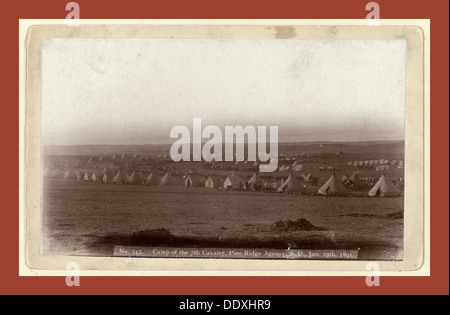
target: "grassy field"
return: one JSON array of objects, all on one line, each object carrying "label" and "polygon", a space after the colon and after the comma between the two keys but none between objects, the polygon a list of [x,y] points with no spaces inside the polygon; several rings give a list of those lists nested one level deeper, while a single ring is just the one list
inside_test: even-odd
[{"label": "grassy field", "polygon": [[[226,191],[213,189],[158,186],[125,186],[64,179],[47,178],[43,188],[43,253],[54,255],[112,256],[114,245],[123,245],[124,240],[135,233],[148,230],[166,229],[172,240],[189,240],[193,246],[206,246],[212,244],[228,246],[232,243],[250,247],[332,249],[359,250],[359,259],[398,260],[403,259],[403,197],[393,198],[367,198],[365,191],[361,196],[339,197],[326,197],[314,195],[297,195],[261,192]],[[303,218],[320,228],[315,231],[282,231],[274,229],[274,224],[280,220],[297,220]]]}]

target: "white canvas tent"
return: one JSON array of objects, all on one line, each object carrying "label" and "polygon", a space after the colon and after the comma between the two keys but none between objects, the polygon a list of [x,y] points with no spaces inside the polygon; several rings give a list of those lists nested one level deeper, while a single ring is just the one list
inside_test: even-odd
[{"label": "white canvas tent", "polygon": [[151,172],[147,177],[144,182],[144,185],[150,186],[151,185],[158,185],[158,181],[159,181],[155,174],[156,173]]},{"label": "white canvas tent", "polygon": [[305,187],[297,180],[295,176],[291,173],[290,175],[278,189],[278,192],[300,192],[305,190]]},{"label": "white canvas tent", "polygon": [[368,196],[375,197],[375,196],[382,197],[389,197],[398,196],[402,193],[401,192],[392,182],[385,177],[384,173],[379,180],[375,185],[370,191]]},{"label": "white canvas tent", "polygon": [[184,183],[167,172],[159,181],[158,184],[163,186],[164,185],[181,185]]},{"label": "white canvas tent", "polygon": [[218,176],[209,176],[205,183],[205,187],[208,188],[216,188],[223,187],[223,183],[222,179]]},{"label": "white canvas tent", "polygon": [[205,178],[201,176],[193,174],[189,174],[186,178],[185,182],[185,186],[188,187],[204,187],[205,183]]},{"label": "white canvas tent", "polygon": [[120,170],[114,177],[112,181],[113,183],[118,184],[124,184],[126,183],[128,179],[128,175],[127,175],[126,171],[122,170]]},{"label": "white canvas tent", "polygon": [[157,177],[153,171],[152,173],[150,173],[146,179],[145,178],[144,185],[150,186],[151,185],[157,185],[159,181]]},{"label": "white canvas tent", "polygon": [[248,180],[247,184],[250,189],[254,189],[261,188],[263,185],[263,181],[261,177],[256,173],[254,173],[254,175]]},{"label": "white canvas tent", "polygon": [[231,175],[227,177],[225,181],[224,182],[224,188],[226,188],[230,187],[234,189],[238,189],[243,187],[244,185],[244,183],[240,177],[236,175],[234,171],[233,171]]},{"label": "white canvas tent", "polygon": [[77,175],[71,170],[70,169],[66,171],[63,176],[64,179],[77,179]]},{"label": "white canvas tent", "polygon": [[329,180],[318,190],[318,193],[322,195],[343,195],[347,194],[347,190],[346,189],[343,185],[340,180],[337,179],[335,174],[333,174]]},{"label": "white canvas tent", "polygon": [[138,171],[134,171],[128,178],[127,182],[128,184],[137,185],[141,185],[144,183],[145,179],[141,172]]}]

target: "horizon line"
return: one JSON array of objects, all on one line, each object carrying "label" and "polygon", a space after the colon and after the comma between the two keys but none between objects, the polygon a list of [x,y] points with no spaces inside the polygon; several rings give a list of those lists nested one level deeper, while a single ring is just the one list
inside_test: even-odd
[{"label": "horizon line", "polygon": [[[321,143],[325,144],[330,143],[336,144],[355,143],[365,143],[388,142],[405,142],[405,139],[399,139],[394,140],[390,139],[391,140],[358,140],[352,141],[354,140],[348,141],[323,141],[319,140],[309,141],[285,141],[277,143],[279,144],[294,144],[299,143],[306,144]],[[135,143],[128,144],[120,143],[115,144],[49,144],[43,145],[43,147],[54,146],[132,146],[159,145],[171,145],[174,143],[143,143],[139,144]],[[222,144],[226,144],[228,142],[222,142]],[[201,143],[203,144],[207,142],[207,141]],[[237,142],[233,142],[234,145]],[[247,142],[243,144],[248,144]]]}]

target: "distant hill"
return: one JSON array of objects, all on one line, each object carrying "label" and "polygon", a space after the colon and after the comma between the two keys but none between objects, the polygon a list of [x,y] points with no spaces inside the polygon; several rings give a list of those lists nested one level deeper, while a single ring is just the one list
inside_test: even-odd
[{"label": "distant hill", "polygon": [[[405,141],[379,141],[357,142],[316,142],[279,143],[279,153],[298,154],[304,154],[322,152],[333,152],[362,153],[386,153],[391,154],[404,153],[405,147]],[[54,145],[44,146],[44,155],[92,155],[133,154],[168,154],[170,150],[171,144],[147,144],[143,145]]]}]

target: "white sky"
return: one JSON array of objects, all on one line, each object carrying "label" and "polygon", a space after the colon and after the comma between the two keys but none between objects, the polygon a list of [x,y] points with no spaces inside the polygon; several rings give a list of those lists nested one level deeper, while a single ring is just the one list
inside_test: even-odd
[{"label": "white sky", "polygon": [[217,124],[223,131],[225,125],[250,125],[279,126],[279,141],[337,141],[404,140],[406,44],[404,40],[387,41],[263,40],[98,39],[44,39],[42,55],[43,136],[44,144],[134,144],[171,143],[175,140],[169,138],[171,128],[177,125],[187,125],[192,131],[192,118],[201,117],[203,126]]}]

